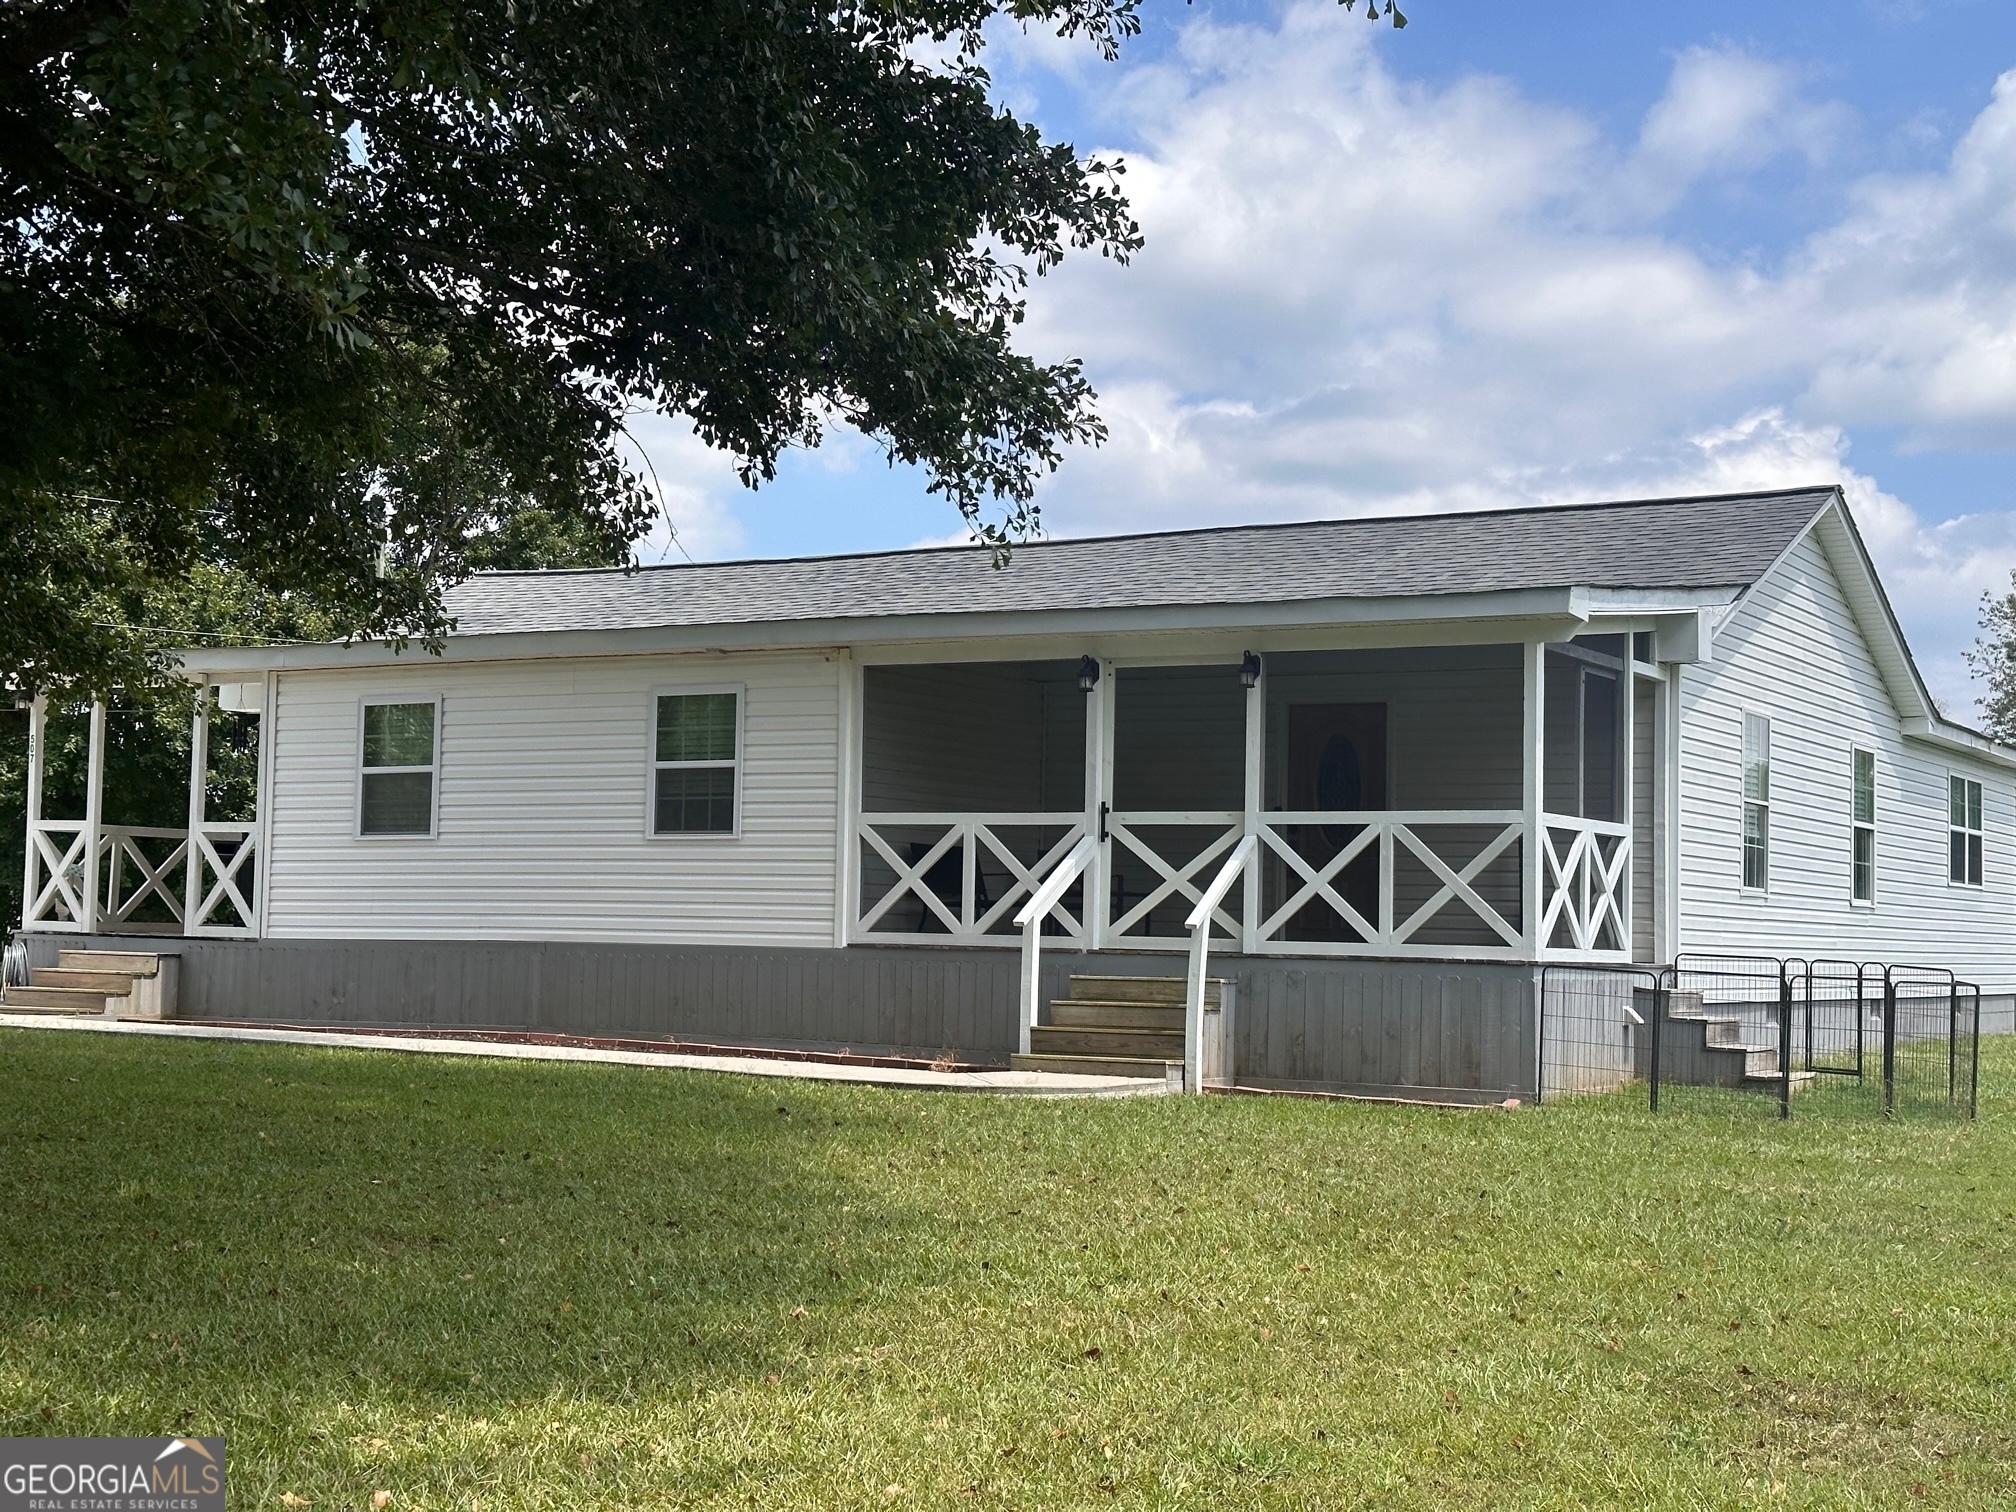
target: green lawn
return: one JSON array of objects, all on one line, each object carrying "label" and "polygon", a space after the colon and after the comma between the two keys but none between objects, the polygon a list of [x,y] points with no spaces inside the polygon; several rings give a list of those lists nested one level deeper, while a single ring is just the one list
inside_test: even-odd
[{"label": "green lawn", "polygon": [[364,1507],[383,1489],[395,1508],[1794,1506],[2007,1506],[2016,1495],[2016,1045],[1989,1041],[1978,1124],[1648,1116],[1605,1099],[1511,1112],[1455,1112],[1262,1098],[1051,1102],[878,1092],[659,1071],[7,1031],[0,1119],[0,1434],[215,1432],[228,1435],[234,1506]]}]

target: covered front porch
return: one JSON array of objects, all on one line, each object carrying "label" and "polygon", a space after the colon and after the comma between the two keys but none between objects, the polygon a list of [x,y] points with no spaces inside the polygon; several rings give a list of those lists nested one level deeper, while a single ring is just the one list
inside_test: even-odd
[{"label": "covered front porch", "polygon": [[1241,652],[1176,660],[1115,654],[1025,661],[881,662],[861,668],[850,836],[851,944],[1019,945],[1031,929],[1052,943],[1089,950],[1183,950],[1199,927],[1210,950],[1260,956],[1622,962],[1653,954],[1653,842],[1665,680],[1647,633],[1628,630],[1565,641]]},{"label": "covered front porch", "polygon": [[[38,697],[30,702],[22,911],[23,931],[38,934],[251,938],[261,934],[263,894],[261,796],[270,784],[267,743],[261,738],[270,689],[265,679],[247,683],[199,683],[194,703],[186,790],[159,788],[154,782],[108,783],[108,761],[117,745],[148,738],[150,731],[124,711],[101,702],[69,703]],[[52,785],[50,752],[57,743],[83,747],[82,783]]]}]

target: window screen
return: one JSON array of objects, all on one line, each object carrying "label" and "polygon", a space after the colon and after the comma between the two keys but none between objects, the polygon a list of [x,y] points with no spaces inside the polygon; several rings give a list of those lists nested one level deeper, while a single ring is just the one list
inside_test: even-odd
[{"label": "window screen", "polygon": [[1873,751],[1855,748],[1852,752],[1851,841],[1851,894],[1854,901],[1865,903],[1874,901],[1876,829],[1875,756]]},{"label": "window screen", "polygon": [[1977,886],[1983,883],[1983,819],[1982,786],[1981,782],[1957,776],[1949,776],[1949,880],[1956,884]]},{"label": "window screen", "polygon": [[359,832],[364,835],[431,835],[434,827],[434,801],[437,772],[436,704],[431,702],[366,704],[363,709],[362,769],[360,775]]},{"label": "window screen", "polygon": [[1743,719],[1742,746],[1743,817],[1742,882],[1745,889],[1762,890],[1768,886],[1770,783],[1770,720],[1762,715],[1746,714]]},{"label": "window screen", "polygon": [[739,694],[731,692],[660,695],[655,703],[652,829],[655,834],[728,833],[735,832],[739,761],[738,740]]}]

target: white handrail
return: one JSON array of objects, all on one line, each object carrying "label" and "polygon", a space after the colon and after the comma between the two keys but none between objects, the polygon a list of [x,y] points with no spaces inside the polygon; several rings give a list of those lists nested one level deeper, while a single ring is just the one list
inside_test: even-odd
[{"label": "white handrail", "polygon": [[1021,1054],[1029,1054],[1032,1041],[1031,1030],[1037,1025],[1040,1008],[1040,941],[1042,925],[1070,885],[1084,873],[1100,844],[1096,835],[1087,834],[1072,848],[1014,918],[1014,924],[1023,930],[1021,992],[1022,1010],[1019,1037]]},{"label": "white handrail", "polygon": [[1206,972],[1212,916],[1235,880],[1241,874],[1259,844],[1258,834],[1246,834],[1224,862],[1185,922],[1191,934],[1186,1002],[1184,1062],[1184,1083],[1186,1092],[1201,1092],[1201,1053]]}]

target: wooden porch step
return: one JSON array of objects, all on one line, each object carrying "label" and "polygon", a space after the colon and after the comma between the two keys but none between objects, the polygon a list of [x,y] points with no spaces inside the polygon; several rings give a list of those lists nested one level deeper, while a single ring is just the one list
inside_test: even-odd
[{"label": "wooden porch step", "polygon": [[158,953],[142,952],[100,951],[78,949],[61,949],[58,955],[58,968],[111,972],[137,977],[151,977],[159,974],[161,957]]},{"label": "wooden porch step", "polygon": [[31,972],[31,984],[38,987],[75,988],[93,991],[109,996],[131,996],[135,976],[124,972],[67,967],[52,968],[34,968]]},{"label": "wooden porch step", "polygon": [[1157,1058],[1112,1057],[1034,1053],[1011,1055],[1011,1069],[1084,1075],[1124,1076],[1166,1080],[1172,1063],[1180,1069],[1181,1061],[1172,1062]]},{"label": "wooden porch step", "polygon": [[1050,1022],[1057,1027],[1091,1028],[1133,1028],[1172,1031],[1180,1034],[1184,1030],[1185,1009],[1180,1006],[1166,1006],[1136,1002],[1107,1002],[1073,999],[1053,1001],[1050,1006]]},{"label": "wooden porch step", "polygon": [[1182,1061],[1184,1043],[1182,1032],[1140,1028],[1037,1026],[1030,1030],[1032,1051],[1037,1053]]},{"label": "wooden porch step", "polygon": [[[1086,1001],[1144,1003],[1181,1007],[1187,999],[1187,981],[1181,977],[1116,976],[1073,975],[1070,979],[1073,1000]],[[1206,1005],[1216,1005],[1221,983],[1214,979],[1206,982]]]},{"label": "wooden porch step", "polygon": [[0,999],[8,1010],[31,1010],[103,1016],[107,1009],[107,993],[80,988],[30,985],[8,987]]}]

